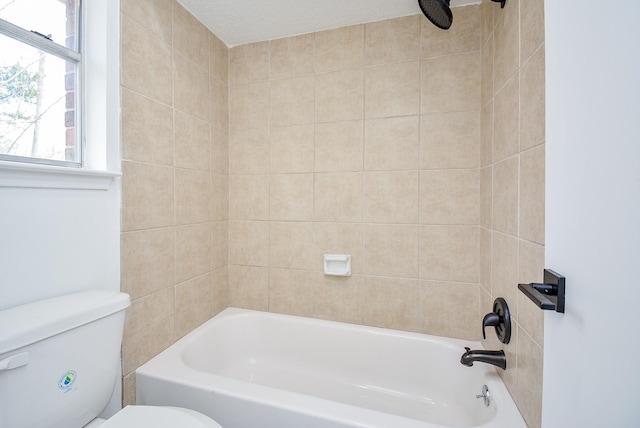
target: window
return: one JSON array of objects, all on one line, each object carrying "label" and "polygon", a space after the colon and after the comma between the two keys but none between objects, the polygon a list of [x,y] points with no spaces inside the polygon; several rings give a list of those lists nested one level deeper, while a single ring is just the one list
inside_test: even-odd
[{"label": "window", "polygon": [[[25,53],[30,49],[44,51],[46,65],[51,57],[53,66],[64,63],[64,79],[55,79],[53,85],[64,90],[65,97],[63,117],[53,115],[53,107],[46,112],[55,118],[53,131],[41,126],[39,130],[38,150],[55,140],[58,148],[43,154],[57,153],[58,158],[30,156],[33,142],[26,139],[26,156],[0,153],[0,187],[53,189],[108,190],[116,177],[120,176],[120,147],[119,44],[120,1],[106,0],[0,0],[0,64],[15,65],[17,56],[10,57],[4,53],[11,43],[17,43]],[[67,49],[67,30],[75,28],[76,35],[73,41],[77,49]],[[51,34],[50,40],[31,31],[36,19],[46,17],[43,28],[32,30],[47,36]],[[44,8],[49,6],[65,11],[60,15],[55,15]],[[20,7],[22,13],[14,13],[9,21],[9,12]],[[72,81],[75,85],[73,96],[68,85]],[[57,36],[64,24],[63,37]],[[75,10],[75,15],[68,14],[66,10]],[[26,91],[27,100],[34,93]],[[75,6],[67,9],[67,4]],[[0,92],[4,88],[0,82]]]},{"label": "window", "polygon": [[80,0],[0,0],[0,97],[0,161],[14,161],[72,167],[83,166],[82,140],[81,93],[82,88],[80,81],[82,60],[80,52]]}]

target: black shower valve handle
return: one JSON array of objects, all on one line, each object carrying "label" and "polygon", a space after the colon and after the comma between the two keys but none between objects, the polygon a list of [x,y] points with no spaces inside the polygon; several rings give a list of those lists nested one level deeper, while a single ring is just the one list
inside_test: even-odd
[{"label": "black shower valve handle", "polygon": [[493,306],[493,312],[489,313],[485,315],[482,322],[483,338],[486,339],[486,333],[485,331],[486,327],[491,326],[495,327],[495,331],[498,338],[502,343],[507,344],[509,343],[511,335],[511,318],[509,309],[507,303],[504,298],[499,297],[495,299]]},{"label": "black shower valve handle", "polygon": [[502,317],[499,314],[495,313],[489,313],[484,316],[482,324],[482,330],[483,338],[486,339],[486,327],[492,327],[490,326],[497,327],[504,322]]}]

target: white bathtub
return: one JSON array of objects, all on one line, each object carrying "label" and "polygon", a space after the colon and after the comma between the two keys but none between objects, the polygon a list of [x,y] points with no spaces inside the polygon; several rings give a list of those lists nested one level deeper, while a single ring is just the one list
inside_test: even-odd
[{"label": "white bathtub", "polygon": [[[225,428],[318,428],[363,427],[395,428],[474,427],[518,428],[526,426],[504,385],[493,367],[480,363],[465,368],[459,361],[465,346],[479,349],[481,343],[298,317],[228,308],[180,340],[136,371],[137,404],[181,406],[199,411],[213,418]],[[489,408],[475,396],[481,394],[483,385],[488,385],[491,401]]]}]

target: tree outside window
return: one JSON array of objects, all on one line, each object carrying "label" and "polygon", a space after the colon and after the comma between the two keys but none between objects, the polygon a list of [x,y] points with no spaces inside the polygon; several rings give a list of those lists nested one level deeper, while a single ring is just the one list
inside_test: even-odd
[{"label": "tree outside window", "polygon": [[79,145],[77,141],[78,82],[80,59],[76,33],[78,0],[0,0],[0,91],[0,160],[15,160],[42,163],[63,163],[80,164]]}]

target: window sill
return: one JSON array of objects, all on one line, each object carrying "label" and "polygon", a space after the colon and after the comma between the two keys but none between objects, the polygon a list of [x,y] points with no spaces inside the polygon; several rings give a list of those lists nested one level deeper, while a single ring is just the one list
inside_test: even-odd
[{"label": "window sill", "polygon": [[6,162],[0,161],[0,187],[23,188],[64,189],[89,190],[108,190],[114,178],[121,176],[120,172],[95,171],[42,165],[28,164],[18,164],[11,162]]}]

